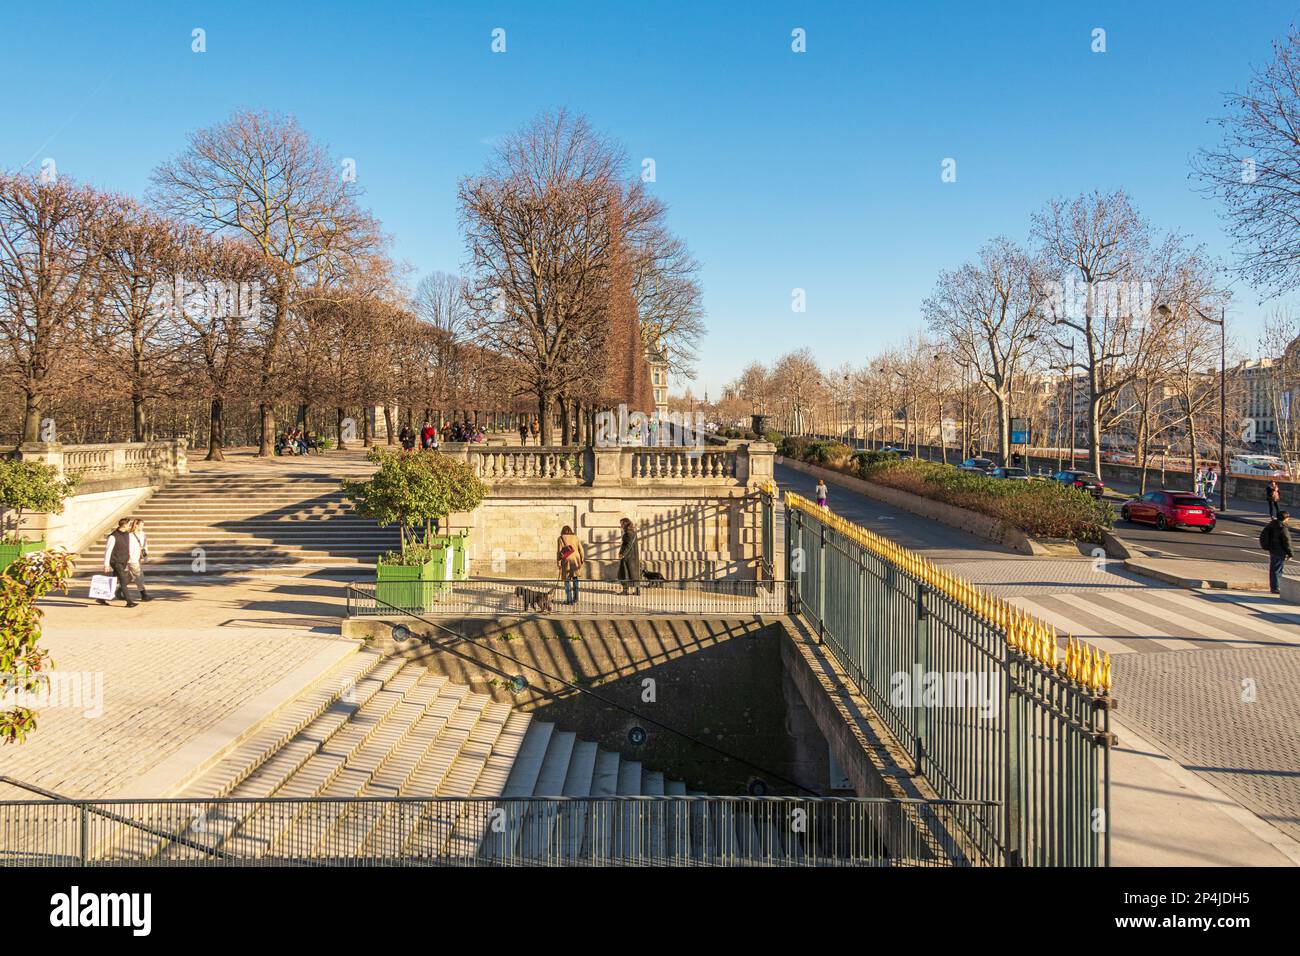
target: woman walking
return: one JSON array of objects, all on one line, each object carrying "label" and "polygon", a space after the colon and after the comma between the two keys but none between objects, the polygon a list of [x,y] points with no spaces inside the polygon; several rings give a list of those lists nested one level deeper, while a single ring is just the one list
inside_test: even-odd
[{"label": "woman walking", "polygon": [[572,528],[567,525],[563,527],[557,543],[557,565],[564,584],[566,603],[572,605],[577,603],[579,583],[578,574],[585,560],[581,545]]},{"label": "woman walking", "polygon": [[138,547],[131,550],[135,557],[135,563],[130,566],[130,571],[140,591],[142,601],[152,600],[147,592],[143,578],[142,564],[148,559],[148,545],[143,520],[138,518],[131,521],[130,532]]},{"label": "woman walking", "polygon": [[621,519],[622,537],[619,555],[619,579],[622,586],[622,593],[627,594],[631,588],[633,594],[640,595],[639,585],[642,573],[636,529],[631,520],[625,517]]},{"label": "woman walking", "polygon": [[815,491],[816,500],[818,505],[823,509],[827,508],[828,492],[827,487],[822,479],[819,478]]}]

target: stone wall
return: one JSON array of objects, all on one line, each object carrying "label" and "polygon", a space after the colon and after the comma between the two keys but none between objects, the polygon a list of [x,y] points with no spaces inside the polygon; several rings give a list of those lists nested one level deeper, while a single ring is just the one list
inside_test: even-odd
[{"label": "stone wall", "polygon": [[463,456],[489,486],[489,495],[475,512],[451,515],[448,524],[452,530],[468,529],[472,575],[511,578],[555,578],[557,542],[563,526],[574,529],[587,556],[584,577],[615,579],[623,516],[636,524],[643,567],[674,579],[751,579],[759,577],[761,538],[758,491],[773,479],[774,446],[764,442],[735,443],[701,452],[669,447],[556,448],[444,445],[443,452]]}]

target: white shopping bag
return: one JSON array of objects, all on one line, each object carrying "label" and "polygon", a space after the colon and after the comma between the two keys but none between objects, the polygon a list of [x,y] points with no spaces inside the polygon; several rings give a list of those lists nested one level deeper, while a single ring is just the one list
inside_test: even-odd
[{"label": "white shopping bag", "polygon": [[112,600],[116,595],[117,578],[109,575],[92,575],[89,598],[94,599]]}]

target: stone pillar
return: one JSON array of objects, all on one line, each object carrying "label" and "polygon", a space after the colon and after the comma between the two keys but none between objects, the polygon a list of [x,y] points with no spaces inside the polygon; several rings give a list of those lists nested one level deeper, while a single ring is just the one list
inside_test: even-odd
[{"label": "stone pillar", "polygon": [[769,481],[774,481],[774,471],[775,445],[765,441],[753,441],[748,443],[738,452],[737,471],[737,480],[743,483],[747,490],[756,491]]},{"label": "stone pillar", "polygon": [[59,476],[64,477],[64,457],[62,444],[57,442],[49,443],[24,443],[18,446],[17,458],[24,460],[41,462],[55,467]]},{"label": "stone pillar", "polygon": [[188,474],[187,443],[187,439],[183,438],[177,438],[172,443],[172,468],[173,474],[180,475]]},{"label": "stone pillar", "polygon": [[[598,487],[605,486],[616,486],[622,484],[624,476],[623,448],[616,446],[611,447],[593,446],[588,451],[593,457],[590,485]],[[627,460],[627,477],[630,477],[630,455]]]}]

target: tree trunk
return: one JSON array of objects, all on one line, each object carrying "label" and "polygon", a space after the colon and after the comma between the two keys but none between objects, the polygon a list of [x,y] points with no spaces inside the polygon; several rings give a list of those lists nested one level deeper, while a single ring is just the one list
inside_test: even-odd
[{"label": "tree trunk", "polygon": [[559,396],[560,416],[560,440],[562,445],[572,444],[570,431],[571,425],[568,400],[563,396]]},{"label": "tree trunk", "polygon": [[387,403],[383,408],[386,431],[386,442],[390,447],[396,444],[394,424],[391,408]]},{"label": "tree trunk", "polygon": [[1008,395],[1000,393],[994,395],[998,427],[998,448],[1001,465],[1008,466],[1010,456],[1010,427]]},{"label": "tree trunk", "polygon": [[223,450],[224,439],[223,398],[212,398],[210,405],[208,452],[205,460],[218,461],[224,461]]},{"label": "tree trunk", "polygon": [[1092,388],[1089,400],[1088,425],[1089,453],[1089,462],[1093,473],[1098,479],[1102,478],[1100,450],[1100,409],[1102,397]]},{"label": "tree trunk", "polygon": [[548,390],[543,389],[539,394],[538,398],[539,420],[539,439],[542,446],[550,445],[552,438],[551,414],[553,403],[553,394]]},{"label": "tree trunk", "polygon": [[26,397],[22,434],[22,443],[35,443],[41,441],[41,409],[43,402],[43,396],[37,395],[28,390]]},{"label": "tree trunk", "polygon": [[339,451],[347,448],[344,436],[344,428],[343,426],[345,414],[344,408],[340,407],[336,407],[336,430],[337,440],[336,444]]},{"label": "tree trunk", "polygon": [[362,446],[366,448],[372,447],[373,443],[373,439],[370,424],[370,413],[372,406],[368,404],[363,406],[362,422],[363,426],[363,437]]}]

